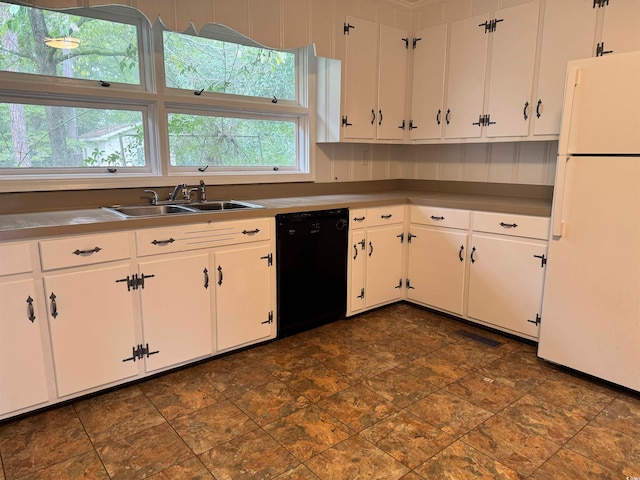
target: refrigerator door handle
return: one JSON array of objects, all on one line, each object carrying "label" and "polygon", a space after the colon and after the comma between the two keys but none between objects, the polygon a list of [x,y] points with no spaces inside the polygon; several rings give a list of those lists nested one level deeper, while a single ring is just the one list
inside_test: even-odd
[{"label": "refrigerator door handle", "polygon": [[563,224],[562,219],[564,199],[566,173],[567,165],[571,157],[569,156],[559,156],[557,160],[556,183],[554,190],[552,221],[552,237],[559,238],[563,235]]}]

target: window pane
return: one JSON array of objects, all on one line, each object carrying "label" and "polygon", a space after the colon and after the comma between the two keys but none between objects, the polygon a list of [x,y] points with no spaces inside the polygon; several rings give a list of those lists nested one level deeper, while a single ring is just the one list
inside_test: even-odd
[{"label": "window pane", "polygon": [[296,138],[297,124],[293,121],[277,121],[179,114],[169,114],[170,159],[172,166],[255,167],[293,167],[297,165],[297,142]]},{"label": "window pane", "polygon": [[248,96],[295,100],[295,54],[291,53],[247,46],[226,42],[164,31],[163,35],[166,83],[168,87],[198,91],[215,92]]},{"label": "window pane", "polygon": [[[0,47],[2,51],[0,58],[0,69],[6,71],[62,77],[134,84],[140,84],[137,29],[134,25],[113,22],[0,2]],[[56,46],[48,46],[47,42]]]},{"label": "window pane", "polygon": [[99,167],[140,167],[145,165],[145,153],[143,135],[143,116],[141,111],[116,110],[0,103],[0,168],[56,168]]}]

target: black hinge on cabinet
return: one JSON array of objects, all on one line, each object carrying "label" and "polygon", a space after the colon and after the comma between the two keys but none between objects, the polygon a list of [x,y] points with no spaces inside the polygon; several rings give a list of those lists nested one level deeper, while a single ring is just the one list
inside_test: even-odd
[{"label": "black hinge on cabinet", "polygon": [[404,233],[402,233],[398,235],[395,237],[400,238],[401,243],[404,243]]},{"label": "black hinge on cabinet", "polygon": [[410,245],[412,242],[412,238],[414,238],[417,236],[410,233],[408,233],[407,240],[407,241]]},{"label": "black hinge on cabinet", "polygon": [[412,41],[412,48],[415,49],[416,49],[417,46],[417,42],[423,39],[419,38],[416,38],[414,37]]},{"label": "black hinge on cabinet", "polygon": [[272,253],[270,253],[267,255],[259,258],[262,259],[266,259],[268,264],[268,266],[272,266],[273,262],[273,257]]},{"label": "black hinge on cabinet", "polygon": [[410,38],[402,38],[402,41],[406,42],[405,43],[405,48],[408,49],[410,40],[408,39]]},{"label": "black hinge on cabinet", "polygon": [[541,268],[545,266],[547,263],[547,259],[544,254],[542,255],[533,255],[533,257],[541,259]]},{"label": "black hinge on cabinet", "polygon": [[133,274],[130,278],[130,275],[123,279],[119,279],[115,281],[117,283],[126,282],[127,287],[127,291],[136,290],[139,288],[144,289],[145,279],[152,278],[156,275],[145,275],[144,273],[139,276],[137,274]]},{"label": "black hinge on cabinet", "polygon": [[351,25],[348,23],[344,23],[344,25],[343,34],[348,35],[350,34],[350,29],[355,28],[355,26]]},{"label": "black hinge on cabinet", "polygon": [[362,299],[364,299],[365,294],[365,290],[366,289],[362,288],[361,289],[360,295],[357,296],[357,298]]},{"label": "black hinge on cabinet", "polygon": [[536,315],[535,320],[526,320],[530,323],[534,323],[535,325],[539,325],[541,322],[541,318],[539,314],[537,312]]},{"label": "black hinge on cabinet", "polygon": [[409,123],[409,130],[412,130],[418,128],[416,125],[415,126],[412,120],[410,120]]},{"label": "black hinge on cabinet", "polygon": [[407,279],[406,282],[406,288],[409,289],[415,289],[415,287],[411,286],[410,281],[410,279]]},{"label": "black hinge on cabinet", "polygon": [[138,345],[132,348],[132,356],[128,358],[122,360],[123,362],[130,361],[135,361],[143,358],[146,356],[147,358],[151,355],[157,354],[160,351],[150,351],[148,343],[143,346],[142,344],[138,344]]},{"label": "black hinge on cabinet", "polygon": [[609,0],[593,0],[593,7],[594,9],[597,5],[600,9],[601,8],[609,4]]},{"label": "black hinge on cabinet", "polygon": [[344,116],[342,117],[341,126],[344,127],[353,126],[351,125],[353,124],[348,122],[348,117],[346,116]]},{"label": "black hinge on cabinet", "polygon": [[608,54],[613,53],[613,50],[604,51],[604,42],[602,42],[597,44],[596,53],[596,57],[599,57]]},{"label": "black hinge on cabinet", "polygon": [[273,323],[273,311],[269,311],[268,316],[268,320],[261,322],[261,324],[269,324]]},{"label": "black hinge on cabinet", "polygon": [[504,19],[494,19],[486,21],[484,23],[477,25],[485,28],[485,33],[489,33],[497,31],[496,30],[497,23],[504,21]]},{"label": "black hinge on cabinet", "polygon": [[397,127],[400,129],[405,130],[406,126],[406,122],[403,118],[402,123],[400,126]]},{"label": "black hinge on cabinet", "polygon": [[400,277],[398,285],[394,288],[400,289],[398,288],[402,288],[403,284],[403,281]]}]

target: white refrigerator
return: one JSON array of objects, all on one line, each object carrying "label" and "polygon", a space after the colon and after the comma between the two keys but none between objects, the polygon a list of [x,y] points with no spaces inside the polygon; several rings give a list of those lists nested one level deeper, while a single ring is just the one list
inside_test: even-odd
[{"label": "white refrigerator", "polygon": [[635,390],[640,392],[640,51],[569,62],[558,159],[538,350],[539,357]]}]

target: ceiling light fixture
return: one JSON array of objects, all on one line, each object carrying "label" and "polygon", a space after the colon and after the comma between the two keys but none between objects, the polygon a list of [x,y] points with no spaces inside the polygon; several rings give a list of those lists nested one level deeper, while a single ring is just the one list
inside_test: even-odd
[{"label": "ceiling light fixture", "polygon": [[79,47],[80,43],[80,40],[74,37],[66,36],[67,37],[51,38],[45,38],[45,44],[50,47],[54,48],[63,49],[73,49]]}]

